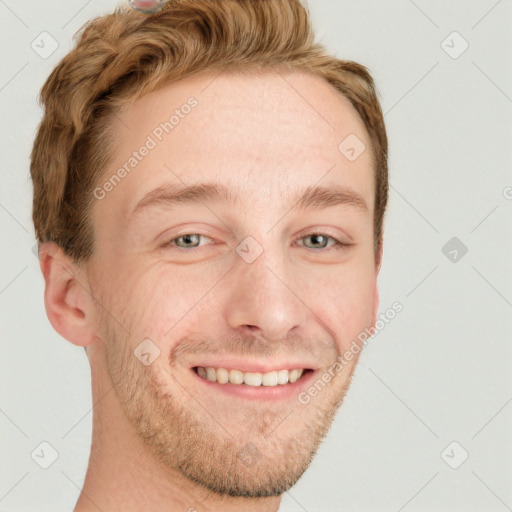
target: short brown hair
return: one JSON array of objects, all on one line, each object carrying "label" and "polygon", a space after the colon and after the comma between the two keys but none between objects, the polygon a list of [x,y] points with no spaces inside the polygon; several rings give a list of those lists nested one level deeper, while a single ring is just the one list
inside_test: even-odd
[{"label": "short brown hair", "polygon": [[78,263],[86,261],[93,251],[94,240],[91,217],[94,188],[109,165],[114,138],[109,129],[115,115],[128,103],[167,84],[201,71],[240,70],[278,66],[315,74],[331,84],[352,103],[362,118],[370,136],[376,183],[374,225],[375,252],[380,248],[388,194],[387,139],[382,112],[374,82],[367,68],[355,62],[336,59],[315,41],[307,9],[297,0],[169,0],[160,12],[150,15],[140,14],[126,7],[117,7],[113,13],[90,20],[78,33],[74,49],[66,55],[52,72],[42,88],[40,98],[45,111],[33,145],[30,170],[33,183],[33,221],[38,242],[53,241]]}]

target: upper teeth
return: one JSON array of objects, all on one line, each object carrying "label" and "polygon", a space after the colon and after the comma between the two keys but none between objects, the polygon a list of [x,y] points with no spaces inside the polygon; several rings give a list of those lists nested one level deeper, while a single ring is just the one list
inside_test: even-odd
[{"label": "upper teeth", "polygon": [[230,383],[233,384],[244,384],[252,386],[274,386],[287,384],[296,382],[302,375],[304,370],[300,369],[270,371],[266,373],[254,372],[245,372],[235,369],[231,369],[207,367],[197,367],[197,373],[202,377],[210,381],[222,384]]}]

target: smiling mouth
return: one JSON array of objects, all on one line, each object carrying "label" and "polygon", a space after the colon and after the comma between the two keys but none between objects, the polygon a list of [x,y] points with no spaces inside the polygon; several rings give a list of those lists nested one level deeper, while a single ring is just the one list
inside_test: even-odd
[{"label": "smiling mouth", "polygon": [[199,366],[193,368],[193,371],[203,379],[221,384],[231,384],[243,386],[262,387],[272,387],[283,386],[297,382],[313,370],[305,368],[287,369],[276,370],[263,373],[259,372],[246,372],[235,369],[204,367]]}]

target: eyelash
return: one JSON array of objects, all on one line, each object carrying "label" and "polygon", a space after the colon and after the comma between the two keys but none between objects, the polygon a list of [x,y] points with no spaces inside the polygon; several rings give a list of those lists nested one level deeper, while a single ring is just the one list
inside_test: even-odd
[{"label": "eyelash", "polygon": [[[311,236],[318,235],[326,237],[336,242],[330,246],[323,248],[305,248],[312,251],[329,252],[332,250],[340,250],[352,244],[341,243],[338,239],[324,233],[318,232],[312,232],[307,234],[300,236],[294,240],[294,243],[300,240]],[[196,233],[185,233],[166,242],[161,247],[166,248],[172,247],[180,250],[189,251],[194,249],[198,249],[200,247],[190,247],[188,248],[175,246],[174,243],[177,239],[191,235],[198,235],[204,238],[210,238],[210,237]]]}]

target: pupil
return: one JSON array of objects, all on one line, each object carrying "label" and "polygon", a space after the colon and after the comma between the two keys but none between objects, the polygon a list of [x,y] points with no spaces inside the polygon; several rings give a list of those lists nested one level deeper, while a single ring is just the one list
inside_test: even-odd
[{"label": "pupil", "polygon": [[323,235],[311,235],[311,237],[313,241],[314,244],[318,243],[322,244],[321,243],[321,242],[322,241],[318,242],[318,239],[322,239],[324,238]]},{"label": "pupil", "polygon": [[184,235],[183,238],[185,242],[185,244],[189,244],[191,240],[192,237],[196,237],[198,235]]}]

